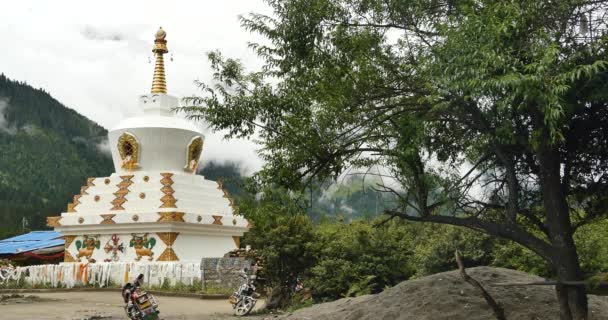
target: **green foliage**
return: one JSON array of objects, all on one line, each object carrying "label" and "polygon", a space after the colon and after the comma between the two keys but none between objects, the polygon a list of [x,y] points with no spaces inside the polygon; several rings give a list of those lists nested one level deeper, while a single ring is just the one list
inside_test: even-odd
[{"label": "green foliage", "polygon": [[322,299],[334,299],[346,296],[353,296],[381,292],[385,287],[394,285],[410,277],[414,272],[410,261],[412,254],[412,242],[406,226],[397,222],[391,222],[385,225],[375,227],[373,222],[355,221],[349,224],[339,223],[324,223],[315,228],[315,243],[312,248],[316,253],[316,263],[310,271],[310,276],[307,283],[313,288],[315,297]]},{"label": "green foliage", "polygon": [[288,203],[285,207],[281,205],[281,201],[288,201],[288,197],[276,190],[268,190],[259,202],[252,198],[240,205],[246,218],[253,222],[254,226],[243,238],[243,245],[250,245],[255,248],[259,257],[263,260],[264,266],[261,276],[267,280],[269,286],[284,285],[294,275],[302,274],[311,266],[314,261],[312,253],[309,249],[310,242],[314,240],[313,225],[309,218],[293,204]]},{"label": "green foliage", "polygon": [[400,223],[393,221],[375,228],[370,221],[355,221],[351,223],[325,221],[318,225],[314,225],[294,196],[278,188],[264,190],[259,199],[250,198],[241,203],[245,217],[253,223],[254,227],[244,236],[243,245],[251,245],[263,262],[264,267],[260,276],[268,281],[270,287],[289,284],[297,276],[304,280],[307,285],[312,287],[315,298],[319,300],[334,299],[344,296],[354,296],[367,293],[374,293],[408,278],[414,273],[407,259],[413,253],[409,248],[407,229]]},{"label": "green foliage", "polygon": [[508,268],[526,272],[544,277],[555,277],[555,273],[551,269],[547,262],[545,261],[536,254],[528,249],[510,241],[499,240],[501,241],[496,241],[493,249],[491,253],[493,257],[492,265],[494,266]]},{"label": "green foliage", "polygon": [[422,225],[409,223],[408,226],[409,237],[413,240],[413,259],[417,276],[422,276],[455,269],[456,265],[454,254],[456,250],[460,251],[466,266],[470,267],[484,265],[488,265],[492,262],[493,256],[492,251],[494,242],[489,236],[458,227],[436,224]]},{"label": "green foliage", "polygon": [[579,228],[575,234],[575,238],[581,262],[582,269],[589,275],[602,272],[608,272],[608,219],[603,219],[596,222]]}]

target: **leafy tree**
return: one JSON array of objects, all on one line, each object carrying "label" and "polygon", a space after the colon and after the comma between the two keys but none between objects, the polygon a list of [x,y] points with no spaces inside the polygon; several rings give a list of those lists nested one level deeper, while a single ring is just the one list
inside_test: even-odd
[{"label": "leafy tree", "polygon": [[250,245],[263,262],[262,277],[266,279],[270,287],[280,287],[291,281],[294,275],[303,275],[314,262],[312,251],[308,248],[314,239],[312,222],[305,213],[289,195],[282,190],[270,188],[261,193],[261,198],[250,197],[244,198],[240,203],[241,213],[255,226],[243,237],[243,245]]},{"label": "leafy tree", "polygon": [[[400,198],[400,207],[387,213],[408,220],[462,226],[519,243],[542,258],[561,281],[584,280],[573,235],[578,228],[605,215],[608,198],[607,149],[608,126],[606,52],[608,41],[605,31],[607,1],[562,0],[550,1],[518,0],[443,0],[269,0],[274,16],[253,14],[242,19],[243,26],[268,38],[267,44],[250,44],[267,63],[260,72],[247,73],[238,61],[224,58],[217,52],[209,54],[214,74],[214,85],[201,84],[204,96],[190,98],[185,111],[195,118],[204,117],[217,129],[227,129],[230,136],[250,136],[257,133],[263,146],[262,156],[267,163],[257,178],[296,189],[313,181],[341,175],[347,168],[379,165],[387,169],[400,187],[384,187]],[[557,286],[562,319],[587,319],[587,304],[584,287]]]}]

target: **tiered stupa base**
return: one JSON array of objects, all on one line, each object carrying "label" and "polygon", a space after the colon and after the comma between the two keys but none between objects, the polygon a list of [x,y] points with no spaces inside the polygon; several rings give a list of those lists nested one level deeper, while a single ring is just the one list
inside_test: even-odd
[{"label": "tiered stupa base", "polygon": [[240,238],[247,229],[248,222],[240,216],[231,214],[237,209],[232,205],[232,200],[223,189],[220,183],[205,179],[201,176],[185,173],[157,172],[138,172],[125,175],[114,174],[109,177],[91,178],[69,206],[69,210],[58,217],[49,219],[49,224],[65,236],[65,262],[156,261],[168,261],[197,262],[204,257],[220,257],[238,247]]}]

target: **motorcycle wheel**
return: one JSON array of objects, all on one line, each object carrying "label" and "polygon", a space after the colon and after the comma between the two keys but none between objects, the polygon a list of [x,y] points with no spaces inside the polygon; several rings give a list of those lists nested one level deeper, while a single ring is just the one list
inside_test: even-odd
[{"label": "motorcycle wheel", "polygon": [[135,310],[126,310],[128,318],[132,320],[138,320],[142,319],[142,318],[138,311],[137,313]]},{"label": "motorcycle wheel", "polygon": [[246,297],[237,302],[237,303],[235,307],[235,315],[239,316],[243,316],[246,315],[251,312],[255,304],[254,300],[249,297]]}]

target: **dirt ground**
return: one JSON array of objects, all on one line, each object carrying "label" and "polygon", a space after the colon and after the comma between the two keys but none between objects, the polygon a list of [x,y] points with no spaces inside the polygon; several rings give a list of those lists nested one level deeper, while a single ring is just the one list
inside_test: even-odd
[{"label": "dirt ground", "polygon": [[[6,320],[19,319],[64,319],[68,320],[79,319],[95,320],[100,319],[126,319],[121,298],[119,292],[57,292],[53,293],[39,293],[23,294],[24,298],[0,300],[0,319]],[[156,296],[161,313],[161,319],[171,320],[175,319],[226,320],[239,318],[232,316],[232,306],[225,300],[204,300],[196,298],[191,298]],[[255,308],[259,308],[264,304],[261,300]],[[258,317],[251,317],[252,320]]]},{"label": "dirt ground", "polygon": [[[277,317],[273,315],[255,315],[240,319],[245,320],[437,320],[480,320],[495,319],[492,312],[478,292],[462,280],[457,270],[436,274],[422,278],[403,282],[376,295],[368,295],[355,298],[347,298],[302,309],[290,314],[284,314]],[[25,298],[0,300],[0,319],[126,319],[120,297],[118,292],[63,292],[61,293],[35,293],[33,298]],[[525,273],[501,268],[478,267],[467,269],[468,273],[482,283],[500,304],[504,307],[506,318],[510,320],[552,320],[559,319],[558,307],[553,286],[535,286],[513,287],[495,286],[496,283],[505,283],[537,281],[542,279]],[[161,319],[235,320],[240,318],[232,316],[232,309],[226,300],[203,300],[195,298],[185,298],[157,296],[161,312]],[[588,295],[590,320],[608,320],[608,297]],[[263,301],[258,301],[257,309],[263,306]]]}]

